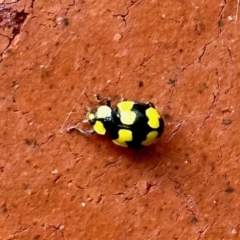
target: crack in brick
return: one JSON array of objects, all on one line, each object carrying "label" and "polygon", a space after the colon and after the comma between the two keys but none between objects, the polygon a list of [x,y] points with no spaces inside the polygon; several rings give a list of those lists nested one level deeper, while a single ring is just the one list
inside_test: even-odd
[{"label": "crack in brick", "polygon": [[219,35],[222,31],[222,27],[224,26],[223,18],[223,15],[227,2],[226,0],[223,0],[223,4],[222,2],[221,7],[219,15],[220,18],[218,22],[219,30]]},{"label": "crack in brick", "polygon": [[204,229],[204,230],[199,231],[199,235],[197,239],[198,240],[200,240],[201,239],[203,234],[205,234],[208,230],[210,228],[215,224],[217,218],[214,218],[213,222],[211,223],[213,224],[207,225]]},{"label": "crack in brick", "polygon": [[217,172],[217,168],[219,168],[222,164],[223,160],[222,147],[221,145],[219,148],[220,155],[219,164],[218,162],[217,167],[213,167],[215,168],[208,174],[207,172],[206,175],[207,178],[206,181],[202,184],[206,185],[208,184],[210,179],[214,176],[215,172]]},{"label": "crack in brick", "polygon": [[102,203],[103,201],[103,199],[104,195],[100,193],[100,194],[97,198],[95,204],[98,205]]},{"label": "crack in brick", "polygon": [[[201,63],[201,61],[206,51],[208,46],[213,43],[217,41],[219,38],[222,31],[221,28],[222,30],[222,25],[223,13],[225,9],[227,3],[226,0],[224,0],[222,4],[221,3],[221,7],[219,15],[220,18],[218,22],[218,25],[220,29],[219,28],[219,32],[218,34],[215,38],[215,39],[209,42],[205,43],[205,46],[204,44],[202,52],[199,56],[197,60],[198,63]],[[190,65],[194,64],[194,62],[191,64]]]},{"label": "crack in brick", "polygon": [[76,185],[76,187],[81,190],[85,190],[85,189],[88,185],[88,183],[86,187],[83,187],[77,184],[72,180],[70,179],[69,183],[73,183],[75,187]]},{"label": "crack in brick", "polygon": [[117,164],[120,160],[121,162],[121,159],[122,155],[120,155],[116,161],[107,161],[104,167],[105,168],[109,168],[107,167]]},{"label": "crack in brick", "polygon": [[[185,207],[187,211],[191,213],[192,217],[192,219],[196,219],[197,222],[197,214],[199,214],[199,210],[198,207],[193,198],[191,195],[186,194],[181,185],[178,181],[170,177],[167,178],[172,181],[172,182],[176,184],[175,188],[178,189],[179,189],[180,192],[185,199],[185,203],[186,202],[184,207]],[[194,210],[193,211],[194,205],[196,210],[197,212],[196,214]]]},{"label": "crack in brick", "polygon": [[213,43],[217,41],[218,37],[217,35],[217,38],[212,41],[209,42],[204,45],[202,52],[199,56],[197,60],[198,64],[199,62],[200,64],[203,57],[204,56],[208,46]]},{"label": "crack in brick", "polygon": [[222,150],[222,146],[219,147],[220,153],[220,158],[219,162],[218,167],[220,167],[223,161],[223,155]]},{"label": "crack in brick", "polygon": [[124,203],[132,200],[134,198],[132,197],[125,197],[124,202]]},{"label": "crack in brick", "polygon": [[46,144],[52,139],[54,138],[52,137],[56,136],[54,134],[50,134],[45,141],[40,143],[38,142],[36,142],[36,145],[41,148],[41,146],[45,145]]},{"label": "crack in brick", "polygon": [[106,174],[106,171],[102,172],[104,173],[98,174],[95,178],[94,176],[93,180],[97,180],[95,179],[100,178]]},{"label": "crack in brick", "polygon": [[147,182],[146,193],[142,195],[146,195],[150,192],[151,188],[152,188],[158,185],[157,183],[153,183],[155,184]]},{"label": "crack in brick", "polygon": [[117,193],[113,193],[113,195],[119,196],[126,195],[126,193],[122,192],[115,192]]},{"label": "crack in brick", "polygon": [[160,159],[158,162],[157,160],[157,163],[152,167],[145,172],[147,172],[154,171],[152,170],[156,169],[161,161]]},{"label": "crack in brick", "polygon": [[[11,5],[18,2],[13,2],[11,3],[3,4],[5,3],[0,4],[0,27],[4,29],[6,28],[10,28],[12,29],[11,36],[5,36],[7,37],[9,41],[7,45],[0,54],[0,58],[4,54],[11,45],[16,36],[20,33],[21,28],[28,15],[28,13],[23,10],[19,12],[15,10],[12,10]],[[2,60],[3,59],[0,59],[0,63]],[[33,0],[32,4],[34,2]]]},{"label": "crack in brick", "polygon": [[231,61],[231,64],[233,62],[232,55],[232,53],[229,47],[228,48],[228,44],[227,46],[224,42],[223,45],[227,50],[229,57]]},{"label": "crack in brick", "polygon": [[123,201],[124,203],[133,199],[133,197],[125,196],[127,195],[129,191],[125,192],[121,192],[113,193],[113,195],[118,196],[124,196],[124,200]]},{"label": "crack in brick", "polygon": [[[176,184],[176,189],[180,189],[179,190],[182,195],[186,200],[186,203],[184,207],[185,207],[188,212],[190,212],[193,217],[192,218],[193,223],[197,223],[198,221],[196,216],[199,214],[199,210],[196,203],[195,202],[191,195],[187,195],[184,191],[180,183],[176,180],[170,177],[168,177],[172,182]],[[206,226],[203,230],[199,230],[199,235],[197,239],[199,240],[201,239],[203,234],[205,234],[208,229],[212,227],[215,223],[217,218],[214,218],[213,222],[209,225]],[[197,212],[196,213],[193,209],[193,206],[195,206]]]},{"label": "crack in brick", "polygon": [[15,231],[13,235],[14,235],[14,238],[18,237],[15,235],[17,235],[29,230],[30,228],[30,226],[26,226],[28,227],[23,227],[16,231]]},{"label": "crack in brick", "polygon": [[51,227],[50,228],[54,230],[52,231],[59,232],[60,232],[62,239],[66,240],[64,239],[66,239],[64,233],[64,231],[63,231],[65,227],[65,226],[61,221],[61,223],[57,225],[51,224],[47,225],[43,224],[42,226],[43,226],[45,230],[47,227]]},{"label": "crack in brick", "polygon": [[[154,58],[154,56],[147,57],[145,52],[144,55],[142,62],[139,64],[138,68],[139,67],[145,67],[146,64]],[[137,72],[137,70],[133,71],[136,72]]]},{"label": "crack in brick", "polygon": [[[228,45],[223,42],[222,45],[223,46],[225,47],[228,54],[230,60],[230,64],[231,64],[229,68],[230,68],[229,71],[231,74],[231,76],[230,74],[229,77],[231,79],[233,78],[231,77],[232,73],[236,70],[233,68],[235,68],[233,64],[232,52]],[[229,88],[225,90],[225,92],[223,93],[227,94],[232,88],[232,83],[231,83]],[[226,65],[228,62],[229,61],[226,61]]]},{"label": "crack in brick", "polygon": [[174,22],[179,23],[177,24],[181,25],[183,21],[181,21],[174,19],[170,18],[166,18],[166,16],[164,13],[162,16],[163,19]]},{"label": "crack in brick", "polygon": [[[131,196],[131,192],[133,188],[133,192],[136,191],[137,187],[137,184],[135,183],[131,186],[130,186],[126,192],[121,191],[113,193],[112,195],[117,196],[123,196],[124,198],[124,200],[122,201],[126,202],[131,200],[135,197]],[[130,192],[130,197],[129,195]]]},{"label": "crack in brick", "polygon": [[204,233],[208,230],[209,226],[210,225],[207,225],[204,230],[199,231],[199,235],[197,239],[198,240],[200,240],[203,234],[206,234]]},{"label": "crack in brick", "polygon": [[238,0],[237,1],[236,11],[235,18],[235,25],[237,23],[238,17],[239,5],[240,1]]},{"label": "crack in brick", "polygon": [[135,0],[137,1],[135,1],[131,0],[130,4],[126,7],[126,12],[121,14],[122,13],[113,13],[110,9],[106,9],[106,11],[107,11],[114,17],[120,17],[124,23],[126,29],[127,25],[127,22],[126,17],[127,17],[129,13],[131,8],[136,4],[138,3],[138,4],[142,2],[142,1]]},{"label": "crack in brick", "polygon": [[30,5],[30,6],[33,10],[34,7],[34,4],[36,0],[32,0],[31,4]]},{"label": "crack in brick", "polygon": [[208,107],[208,111],[204,119],[202,125],[198,128],[200,129],[204,126],[207,119],[209,119],[212,113],[211,110],[214,106],[215,102],[216,104],[217,94],[219,90],[220,86],[219,82],[220,78],[218,71],[218,69],[215,70],[215,71],[217,78],[216,88],[215,89],[212,94],[213,95],[213,99],[209,108]]},{"label": "crack in brick", "polygon": [[60,180],[62,176],[60,174],[58,175],[54,178],[53,183],[55,184]]},{"label": "crack in brick", "polygon": [[6,214],[5,221],[8,219],[9,215],[8,210],[9,212],[8,207],[8,206],[7,202],[5,202],[1,205],[2,213]]},{"label": "crack in brick", "polygon": [[[183,121],[181,121],[177,126],[174,131],[173,131],[167,139],[167,140],[164,141],[167,142],[179,131],[179,130],[182,126],[183,125]],[[184,121],[185,123],[188,119],[185,121]]]},{"label": "crack in brick", "polygon": [[194,64],[195,63],[190,63],[192,64],[189,64],[185,67],[181,68],[177,66],[175,67],[179,70],[178,71],[175,75],[174,77],[169,80],[169,84],[172,85],[172,88],[170,93],[169,100],[168,102],[171,103],[171,100],[173,95],[175,91],[175,87],[178,83],[178,78],[180,74],[184,72],[184,70],[186,70],[189,66]]},{"label": "crack in brick", "polygon": [[[223,0],[219,14],[220,20],[218,21],[218,25],[220,29],[218,34],[215,38],[215,39],[209,42],[205,43],[205,45],[204,45],[201,53],[196,60],[191,63],[190,63],[186,66],[180,69],[178,66],[179,71],[175,76],[173,79],[174,81],[174,87],[178,81],[178,79],[179,75],[189,68],[191,66],[197,63],[201,64],[202,59],[204,56],[207,50],[207,47],[211,44],[217,41],[219,38],[222,31],[221,29],[222,27],[220,23],[221,21],[222,23],[223,15],[227,2],[226,0]],[[174,88],[171,91],[169,98],[169,102],[171,102],[171,99],[175,91]],[[227,47],[228,52],[231,59],[232,59],[232,55],[230,49]]]}]

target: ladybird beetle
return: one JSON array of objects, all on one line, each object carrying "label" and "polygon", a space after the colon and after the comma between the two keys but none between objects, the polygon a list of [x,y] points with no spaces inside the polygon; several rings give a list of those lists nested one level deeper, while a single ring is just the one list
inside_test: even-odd
[{"label": "ladybird beetle", "polygon": [[164,127],[164,123],[163,119],[152,103],[145,103],[125,100],[121,100],[116,106],[115,108],[111,108],[111,102],[109,98],[105,98],[100,101],[97,97],[98,102],[105,103],[94,110],[89,110],[86,117],[86,121],[92,125],[92,129],[85,131],[74,126],[68,128],[68,132],[74,130],[78,130],[81,134],[85,135],[89,135],[95,132],[100,135],[104,135],[108,133],[113,142],[117,145],[125,147],[134,148],[140,148],[151,144],[163,133]]}]

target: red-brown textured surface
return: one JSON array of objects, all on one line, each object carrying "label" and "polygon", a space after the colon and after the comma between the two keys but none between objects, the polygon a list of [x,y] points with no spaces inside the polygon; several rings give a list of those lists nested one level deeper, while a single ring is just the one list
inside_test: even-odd
[{"label": "red-brown textured surface", "polygon": [[[239,138],[240,66],[240,17],[238,11],[238,1],[187,1],[127,0],[119,2],[113,1],[75,0],[55,1],[31,0],[0,1],[0,124],[1,128],[0,151],[0,239],[31,240],[56,239],[83,240],[182,239],[240,239],[239,169],[240,151]],[[85,106],[95,107],[93,96],[96,92],[109,97],[116,103],[122,94],[126,98],[145,102],[152,101],[164,116],[166,127],[162,138],[154,145],[139,151],[134,151],[116,146],[108,139],[96,135],[86,138],[76,133],[66,134],[66,127],[85,119]]]}]

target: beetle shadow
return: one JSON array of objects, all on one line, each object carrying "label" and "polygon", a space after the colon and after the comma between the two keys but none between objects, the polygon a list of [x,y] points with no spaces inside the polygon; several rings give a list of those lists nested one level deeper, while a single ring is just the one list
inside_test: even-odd
[{"label": "beetle shadow", "polygon": [[161,141],[159,141],[158,144],[154,144],[149,146],[138,149],[127,148],[123,148],[119,149],[119,146],[114,146],[114,151],[117,151],[119,156],[137,165],[137,164],[144,163],[144,164],[147,168],[147,165],[151,165],[155,162],[161,162],[163,159],[161,152],[165,152],[163,155],[166,156],[166,154],[164,147],[164,145],[161,145]]}]

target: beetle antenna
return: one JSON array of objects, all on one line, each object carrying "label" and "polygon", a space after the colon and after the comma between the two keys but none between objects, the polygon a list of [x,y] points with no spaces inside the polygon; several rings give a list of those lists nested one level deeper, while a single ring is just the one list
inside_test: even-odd
[{"label": "beetle antenna", "polygon": [[86,123],[90,121],[87,119],[82,120],[83,123]]},{"label": "beetle antenna", "polygon": [[85,96],[91,104],[94,104],[90,99],[87,94],[88,93],[84,93]]},{"label": "beetle antenna", "polygon": [[85,136],[88,136],[94,133],[94,130],[92,129],[88,129],[90,130],[85,131],[81,129],[76,126],[72,126],[67,128],[67,132],[69,133],[75,130],[79,132],[81,134]]}]

